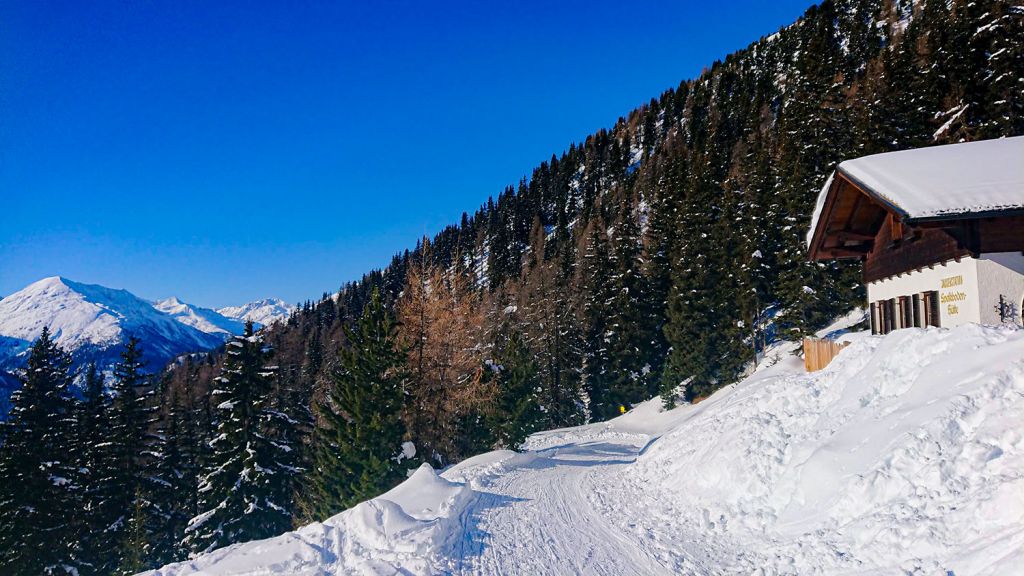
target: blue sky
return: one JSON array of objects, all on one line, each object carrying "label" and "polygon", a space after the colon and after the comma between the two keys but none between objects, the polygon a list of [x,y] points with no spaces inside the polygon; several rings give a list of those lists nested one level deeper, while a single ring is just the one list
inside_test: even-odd
[{"label": "blue sky", "polygon": [[129,290],[148,299],[176,295],[191,303],[219,307],[273,295],[293,302],[314,297],[389,261],[392,255],[472,210],[550,157],[728,54],[796,19],[811,1],[655,2],[266,2],[58,2],[0,1],[0,293],[6,295],[42,277],[55,275]]}]

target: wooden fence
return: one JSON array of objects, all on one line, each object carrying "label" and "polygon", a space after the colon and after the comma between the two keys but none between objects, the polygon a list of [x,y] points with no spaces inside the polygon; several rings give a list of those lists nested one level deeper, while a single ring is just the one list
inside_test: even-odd
[{"label": "wooden fence", "polygon": [[804,338],[803,345],[805,367],[808,372],[812,372],[820,370],[827,366],[838,353],[850,343],[840,343],[830,340],[814,338]]}]

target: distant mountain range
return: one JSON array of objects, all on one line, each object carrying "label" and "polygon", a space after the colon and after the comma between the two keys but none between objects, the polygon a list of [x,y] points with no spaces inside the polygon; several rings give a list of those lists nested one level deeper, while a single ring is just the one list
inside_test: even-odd
[{"label": "distant mountain range", "polygon": [[13,387],[17,385],[12,373],[24,364],[29,347],[39,336],[44,326],[48,327],[59,345],[72,354],[75,369],[94,361],[103,369],[108,369],[117,360],[122,346],[131,335],[142,341],[149,371],[159,371],[172,359],[182,354],[215,349],[232,335],[241,333],[248,319],[262,326],[287,317],[293,308],[280,300],[267,299],[217,311],[192,305],[173,297],[154,302],[140,298],[125,290],[77,282],[61,277],[50,277],[38,281],[19,291],[0,299],[0,414],[6,413],[6,402]]},{"label": "distant mountain range", "polygon": [[216,312],[227,318],[237,319],[242,322],[250,321],[262,326],[268,326],[280,320],[286,319],[292,312],[295,307],[279,299],[269,298],[251,302],[241,306],[220,308]]}]

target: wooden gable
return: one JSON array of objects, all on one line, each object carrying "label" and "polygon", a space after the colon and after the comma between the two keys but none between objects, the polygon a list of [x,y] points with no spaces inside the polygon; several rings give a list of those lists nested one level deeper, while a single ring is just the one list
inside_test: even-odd
[{"label": "wooden gable", "polygon": [[983,252],[1024,251],[1024,217],[1013,210],[1000,216],[971,214],[940,219],[915,220],[907,218],[902,210],[878,195],[867,192],[838,170],[829,188],[809,245],[810,260],[841,259],[858,259],[863,262],[864,280],[870,282],[966,256],[976,256]]},{"label": "wooden gable", "polygon": [[841,173],[836,173],[827,195],[817,227],[814,231],[810,245],[810,260],[862,258],[872,251],[876,236],[887,218],[896,218],[898,222],[901,216],[894,207],[885,205],[876,198],[864,192]]}]

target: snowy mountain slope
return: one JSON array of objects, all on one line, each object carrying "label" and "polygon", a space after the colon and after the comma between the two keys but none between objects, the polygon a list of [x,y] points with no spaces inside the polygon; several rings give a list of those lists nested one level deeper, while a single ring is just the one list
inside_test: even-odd
[{"label": "snowy mountain slope", "polygon": [[139,298],[125,290],[116,290],[97,285],[83,284],[59,277],[52,277],[38,281],[0,301],[0,335],[20,341],[14,348],[20,352],[39,336],[44,326],[49,327],[59,345],[72,352],[88,347],[103,349],[122,343],[129,335],[135,335],[144,341],[148,352],[157,356],[169,356],[186,351],[212,348],[223,342],[223,337],[208,334],[177,321],[171,316],[157,309],[149,302]]},{"label": "snowy mountain slope", "polygon": [[[139,298],[127,291],[76,282],[60,277],[51,277],[36,282],[0,300],[0,418],[7,413],[7,400],[18,383],[12,372],[23,365],[28,348],[47,325],[60,346],[72,353],[75,369],[94,361],[103,369],[109,368],[118,358],[123,343],[132,335],[141,339],[149,370],[158,370],[172,359],[184,353],[215,349],[232,335],[243,333],[245,321],[227,317],[213,310],[185,303],[174,297],[152,302]],[[269,322],[278,314],[285,314],[291,307],[278,300],[263,300],[246,306],[244,313]]]},{"label": "snowy mountain slope", "polygon": [[[165,300],[157,306],[126,291],[75,282],[61,277],[52,277],[38,281],[0,301],[0,418],[8,412],[7,400],[18,384],[12,373],[23,365],[31,343],[38,338],[44,326],[50,329],[59,345],[72,354],[73,370],[95,361],[102,371],[112,366],[129,336],[137,336],[142,342],[147,368],[152,371],[160,370],[170,360],[183,353],[208,350],[221,345],[232,328],[241,329],[241,323],[221,317],[211,310],[171,304],[175,299]],[[172,313],[161,311],[160,305]]]},{"label": "snowy mountain slope", "polygon": [[208,334],[219,334],[226,338],[232,335],[242,334],[244,330],[244,321],[225,316],[211,309],[196,306],[180,301],[176,296],[154,302],[153,307],[171,316],[179,322]]},{"label": "snowy mountain slope", "polygon": [[750,377],[698,404],[664,412],[653,400],[610,422],[541,433],[530,438],[526,453],[493,452],[472,458],[438,475],[425,466],[395,490],[331,518],[275,538],[230,547],[149,573],[159,575],[412,573],[537,574],[1008,574],[1024,564],[1024,367],[1024,331],[968,325],[952,330],[901,330],[885,336],[849,335],[852,342],[826,370],[806,375],[798,359],[782,353]]},{"label": "snowy mountain slope", "polygon": [[285,320],[291,314],[295,307],[279,299],[269,298],[251,302],[241,306],[220,308],[217,312],[226,317],[236,319],[242,322],[251,321],[261,326],[268,326],[280,320]]}]

